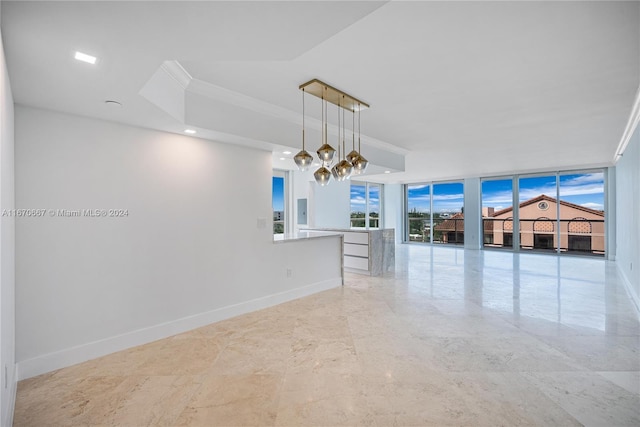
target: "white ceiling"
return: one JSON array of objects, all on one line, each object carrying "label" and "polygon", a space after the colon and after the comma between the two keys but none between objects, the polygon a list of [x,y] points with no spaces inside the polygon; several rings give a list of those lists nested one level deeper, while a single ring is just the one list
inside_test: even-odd
[{"label": "white ceiling", "polygon": [[[362,113],[363,153],[366,157],[368,147],[406,155],[405,172],[370,176],[373,181],[404,182],[610,165],[628,119],[640,80],[640,2],[269,2],[30,2],[1,2],[3,37],[14,97],[17,103],[180,133],[188,126],[196,127],[200,136],[224,142],[246,144],[275,151],[274,165],[281,167],[280,154],[287,146],[295,153],[300,148],[300,84],[316,77],[371,104],[371,109]],[[139,93],[166,61],[178,61],[193,81],[185,86],[184,115],[170,115]],[[75,49],[98,56],[97,66],[80,63],[71,57]],[[307,97],[307,110],[317,117],[320,104]],[[124,108],[116,109],[105,106],[106,99],[120,100]],[[313,149],[319,136],[310,128],[309,143]]]}]

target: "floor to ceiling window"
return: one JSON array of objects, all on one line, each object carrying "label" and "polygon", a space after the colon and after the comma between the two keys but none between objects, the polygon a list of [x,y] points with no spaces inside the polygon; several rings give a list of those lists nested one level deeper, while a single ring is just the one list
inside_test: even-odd
[{"label": "floor to ceiling window", "polygon": [[513,248],[513,178],[506,179],[487,179],[482,181],[482,209],[483,243],[484,247],[501,248]]},{"label": "floor to ceiling window", "polygon": [[[483,244],[487,248],[507,248],[513,246],[515,231],[519,242],[518,248],[525,251],[533,251],[596,255],[603,256],[605,252],[605,217],[604,196],[605,182],[603,169],[590,171],[569,172],[488,179],[482,181]],[[517,197],[519,203],[515,213],[511,203],[514,191],[513,186],[514,179],[518,182]],[[519,219],[514,224],[514,217]]]},{"label": "floor to ceiling window", "polygon": [[406,208],[406,230],[405,241],[447,244],[464,244],[464,216],[463,212],[464,198],[464,187],[462,183],[437,183],[435,184],[414,184],[405,186]]},{"label": "floor to ceiling window", "polygon": [[405,240],[412,242],[430,242],[431,240],[431,184],[417,184],[415,185],[407,185],[405,190],[406,194],[406,211],[407,215],[406,226],[406,233]]},{"label": "floor to ceiling window", "polygon": [[556,203],[557,179],[555,175],[543,175],[519,177],[519,222],[520,248],[526,250],[556,251],[557,247],[557,208]]},{"label": "floor to ceiling window", "polygon": [[602,171],[592,171],[583,173],[567,173],[559,175],[559,191],[560,243],[559,248],[561,252],[604,255],[605,247],[605,230],[604,191],[604,175]]},{"label": "floor to ceiling window", "polygon": [[351,228],[377,228],[381,227],[382,196],[382,185],[374,183],[351,181],[350,200],[351,209],[350,220]]},{"label": "floor to ceiling window", "polygon": [[[481,179],[481,202],[482,244],[483,248],[503,248],[516,250],[605,256],[605,169],[583,171],[563,171],[555,173],[487,178]],[[405,184],[405,242],[420,242],[444,244],[464,244],[464,184],[459,182]],[[514,199],[518,201],[517,206],[513,205]]]},{"label": "floor to ceiling window", "polygon": [[352,181],[350,187],[350,226],[353,228],[364,228],[366,225],[366,208],[367,204],[366,199],[366,183],[359,183]]},{"label": "floor to ceiling window", "polygon": [[455,244],[460,244],[464,243],[464,216],[463,212],[464,202],[464,185],[461,183],[439,183],[433,185],[432,200],[432,214],[433,234],[432,243]]},{"label": "floor to ceiling window", "polygon": [[380,184],[375,184],[369,183],[367,187],[368,189],[367,196],[368,194],[368,208],[367,212],[368,216],[368,224],[369,228],[380,228],[381,210],[381,196],[382,192]]}]

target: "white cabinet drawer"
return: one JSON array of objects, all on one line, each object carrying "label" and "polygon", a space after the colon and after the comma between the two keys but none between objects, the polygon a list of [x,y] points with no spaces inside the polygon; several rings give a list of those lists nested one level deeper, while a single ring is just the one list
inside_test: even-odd
[{"label": "white cabinet drawer", "polygon": [[369,234],[366,232],[345,232],[344,235],[344,242],[347,243],[365,244],[368,245],[369,239]]},{"label": "white cabinet drawer", "polygon": [[345,255],[344,258],[344,266],[349,268],[353,268],[367,271],[369,268],[368,262],[368,258],[362,258]]},{"label": "white cabinet drawer", "polygon": [[365,258],[369,256],[369,245],[361,245],[357,244],[345,243],[344,246],[344,255],[352,255],[361,257],[365,257]]}]

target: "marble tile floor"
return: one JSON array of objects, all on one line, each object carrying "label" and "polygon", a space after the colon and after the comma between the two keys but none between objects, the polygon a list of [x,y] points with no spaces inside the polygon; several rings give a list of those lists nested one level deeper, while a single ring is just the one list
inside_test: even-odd
[{"label": "marble tile floor", "polygon": [[196,330],[19,382],[14,421],[14,426],[304,426],[368,425],[373,426],[640,426],[640,327],[637,314],[612,263],[601,259],[487,251],[465,251],[459,248],[401,245],[397,247],[395,271],[379,278],[347,274],[345,286],[214,324]]}]

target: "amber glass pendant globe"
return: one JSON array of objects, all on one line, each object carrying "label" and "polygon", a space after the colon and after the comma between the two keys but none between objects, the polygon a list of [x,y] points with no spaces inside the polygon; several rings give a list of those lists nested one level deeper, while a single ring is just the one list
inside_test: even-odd
[{"label": "amber glass pendant globe", "polygon": [[322,166],[314,172],[314,177],[317,183],[321,186],[325,186],[330,182],[331,176],[331,172],[326,167]]},{"label": "amber glass pendant globe", "polygon": [[293,159],[295,163],[301,171],[305,171],[309,169],[309,168],[313,162],[313,157],[305,150],[301,150],[300,152],[295,155]]}]

